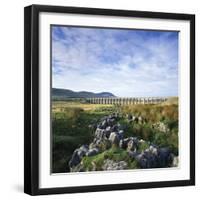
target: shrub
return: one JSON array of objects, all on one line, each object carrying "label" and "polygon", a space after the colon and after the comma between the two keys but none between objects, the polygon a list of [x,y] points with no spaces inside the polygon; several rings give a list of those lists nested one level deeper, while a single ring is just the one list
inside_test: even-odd
[{"label": "shrub", "polygon": [[142,105],[121,105],[120,108],[117,109],[121,110],[119,111],[125,114],[131,114],[135,116],[141,116],[146,119],[147,119],[148,122],[153,123],[160,121],[162,121],[167,118],[173,120],[178,120],[178,105],[173,105],[175,104],[169,105],[147,105],[149,104],[145,105],[140,104]]},{"label": "shrub", "polygon": [[141,152],[147,149],[148,147],[149,149],[150,144],[149,146],[148,142],[144,142],[140,144],[139,147],[138,151]]}]

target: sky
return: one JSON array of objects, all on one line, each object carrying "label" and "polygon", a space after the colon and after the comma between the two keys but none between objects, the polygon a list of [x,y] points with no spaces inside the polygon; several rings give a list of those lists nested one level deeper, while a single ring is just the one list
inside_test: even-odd
[{"label": "sky", "polygon": [[106,92],[110,92],[119,97],[133,97],[178,96],[178,32],[125,29],[113,29],[81,27],[58,26],[54,25],[51,30],[52,32],[52,87],[68,89],[75,91]]}]

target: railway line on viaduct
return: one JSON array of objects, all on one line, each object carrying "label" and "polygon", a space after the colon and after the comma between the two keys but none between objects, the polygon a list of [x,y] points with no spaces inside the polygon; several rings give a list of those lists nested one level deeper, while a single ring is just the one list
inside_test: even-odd
[{"label": "railway line on viaduct", "polygon": [[114,104],[123,105],[140,104],[156,104],[161,103],[167,101],[168,98],[166,97],[151,97],[129,98],[107,97],[103,98],[86,98],[86,102],[93,104]]}]

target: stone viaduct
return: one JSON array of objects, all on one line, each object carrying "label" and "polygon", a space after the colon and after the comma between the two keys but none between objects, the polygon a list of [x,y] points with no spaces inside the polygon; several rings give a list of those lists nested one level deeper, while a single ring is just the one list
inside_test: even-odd
[{"label": "stone viaduct", "polygon": [[85,100],[89,103],[94,104],[115,104],[122,105],[139,104],[156,104],[161,103],[167,100],[167,98],[163,97],[147,97],[141,98],[143,97],[137,98],[128,98],[109,97],[105,98],[88,98]]}]

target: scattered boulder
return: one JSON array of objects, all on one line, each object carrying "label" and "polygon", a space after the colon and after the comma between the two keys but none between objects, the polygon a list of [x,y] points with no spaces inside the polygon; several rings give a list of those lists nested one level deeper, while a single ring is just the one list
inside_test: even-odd
[{"label": "scattered boulder", "polygon": [[118,147],[120,139],[118,133],[116,132],[111,132],[109,139],[111,142],[111,144],[117,145]]},{"label": "scattered boulder", "polygon": [[93,142],[89,144],[89,149],[92,149],[97,147],[98,146],[94,143],[96,142]]},{"label": "scattered boulder", "polygon": [[146,141],[142,139],[141,139],[137,142],[140,144],[144,144]]},{"label": "scattered boulder", "polygon": [[106,131],[103,129],[97,128],[95,132],[95,138],[98,139],[102,139],[106,137]]},{"label": "scattered boulder", "polygon": [[134,123],[132,122],[137,123],[138,123],[138,117],[137,117],[133,115],[130,114],[126,116],[129,123]]},{"label": "scattered boulder", "polygon": [[71,168],[79,164],[82,158],[85,156],[89,149],[88,145],[82,145],[80,148],[76,149],[72,155],[72,157],[70,161],[69,162],[69,167]]},{"label": "scattered boulder", "polygon": [[156,168],[157,166],[157,156],[151,153],[151,152],[146,151],[136,156],[136,160],[138,161],[140,167],[143,168]]},{"label": "scattered boulder", "polygon": [[141,168],[157,168],[170,167],[172,164],[173,159],[173,155],[169,149],[170,148],[158,148],[154,146],[151,146],[143,152],[139,154],[132,155],[138,162]]},{"label": "scattered boulder", "polygon": [[106,127],[105,132],[105,137],[108,139],[110,135],[111,131],[111,126],[107,126],[109,127]]},{"label": "scattered boulder", "polygon": [[126,139],[121,139],[119,143],[119,147],[123,149],[126,149],[127,147],[128,141],[129,143],[129,138],[124,138]]},{"label": "scattered boulder", "polygon": [[162,148],[158,149],[158,158],[159,164],[158,162],[159,167],[170,167],[172,164],[174,156],[171,152],[169,148],[163,147],[165,148]]},{"label": "scattered boulder", "polygon": [[127,150],[128,151],[135,151],[136,152],[138,148],[138,139],[135,137],[130,137],[129,139],[128,137]]},{"label": "scattered boulder", "polygon": [[179,161],[178,156],[174,156],[172,163],[172,167],[178,167],[178,165]]},{"label": "scattered boulder", "polygon": [[110,117],[112,118],[108,118],[107,121],[107,126],[113,126],[115,122],[116,121],[114,117]]},{"label": "scattered boulder", "polygon": [[143,119],[140,115],[138,118],[138,123],[142,124],[143,123]]},{"label": "scattered boulder", "polygon": [[147,148],[148,151],[155,155],[158,155],[158,148],[155,146],[151,145],[150,145],[148,150]]},{"label": "scattered boulder", "polygon": [[[122,127],[116,120],[120,118],[119,113],[113,113],[112,115],[106,116],[101,119],[99,123],[93,124],[88,127],[94,128],[94,138],[92,142],[88,145],[83,145],[76,149],[75,149],[69,162],[70,172],[78,172],[85,171],[89,170],[84,168],[82,161],[83,157],[88,156],[94,156],[105,151],[105,150],[110,149],[112,145],[114,145],[127,151],[130,158],[136,161],[138,166],[143,169],[148,168],[178,167],[178,157],[173,155],[170,149],[165,147],[160,148],[154,145],[149,142],[142,139],[138,139],[137,137],[132,137],[124,138],[124,130],[126,130],[126,127]],[[109,159],[105,159],[102,166],[102,170],[121,170],[129,168],[127,162],[123,161],[116,161]],[[134,116],[130,114],[126,115],[128,122],[142,124],[146,122],[146,119],[141,116]],[[167,133],[169,132],[169,128],[163,122],[159,122],[152,125],[152,127],[162,132]],[[95,162],[91,162],[92,166],[89,171],[94,171],[98,169]]]},{"label": "scattered boulder", "polygon": [[104,163],[102,167],[103,170],[122,170],[126,169],[128,165],[127,162],[123,161],[121,161],[117,162],[109,159],[105,159],[107,160],[104,160]]},{"label": "scattered boulder", "polygon": [[79,164],[81,160],[80,156],[78,155],[76,149],[72,155],[72,158],[70,159],[69,164],[70,169]]},{"label": "scattered boulder", "polygon": [[108,126],[108,128],[107,126],[105,130],[110,132],[111,130],[111,126]]},{"label": "scattered boulder", "polygon": [[89,150],[86,154],[86,156],[93,156],[98,154],[99,153],[99,149],[97,148],[91,148],[93,149],[89,149]]},{"label": "scattered boulder", "polygon": [[132,116],[133,117],[131,114],[127,114],[126,117],[128,120],[132,120]]},{"label": "scattered boulder", "polygon": [[104,122],[101,123],[101,129],[105,129],[108,125],[108,123],[106,119],[102,121]]},{"label": "scattered boulder", "polygon": [[122,138],[123,140],[124,135],[124,131],[123,130],[119,130],[118,135],[121,141]]},{"label": "scattered boulder", "polygon": [[87,145],[82,145],[79,149],[79,150],[84,152],[85,153],[89,150],[89,146]]},{"label": "scattered boulder", "polygon": [[153,123],[152,128],[159,130],[160,132],[167,133],[170,131],[167,125],[162,122],[158,122],[154,124]]},{"label": "scattered boulder", "polygon": [[119,127],[118,128],[118,124],[116,124],[112,126],[111,129],[112,132],[118,131]]}]

